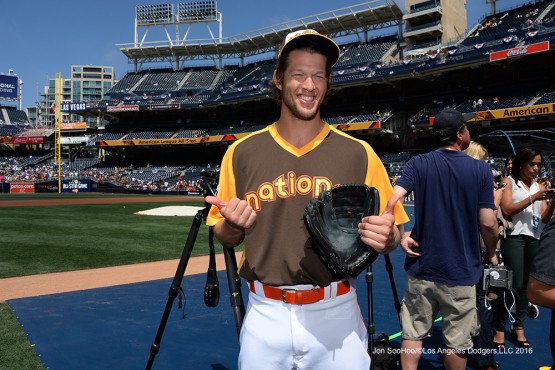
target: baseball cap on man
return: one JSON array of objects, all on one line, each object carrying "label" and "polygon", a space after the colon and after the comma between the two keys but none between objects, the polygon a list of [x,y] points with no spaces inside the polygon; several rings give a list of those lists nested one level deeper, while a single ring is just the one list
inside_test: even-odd
[{"label": "baseball cap on man", "polygon": [[435,114],[433,125],[434,130],[445,130],[452,129],[458,131],[467,121],[475,116],[474,113],[468,113],[464,114],[452,108],[445,108],[445,109],[436,115]]},{"label": "baseball cap on man", "polygon": [[331,66],[337,63],[340,55],[340,48],[333,40],[311,29],[305,29],[288,33],[284,42],[279,51],[278,55],[278,59],[283,56],[285,57],[291,50],[307,46],[314,45],[326,56]]}]

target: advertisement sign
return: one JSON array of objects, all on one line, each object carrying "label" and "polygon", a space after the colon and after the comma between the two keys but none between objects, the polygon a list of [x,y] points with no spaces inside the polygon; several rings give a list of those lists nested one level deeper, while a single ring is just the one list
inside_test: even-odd
[{"label": "advertisement sign", "polygon": [[139,105],[124,105],[120,106],[107,106],[106,109],[107,112],[118,112],[135,111],[139,111]]},{"label": "advertisement sign", "polygon": [[61,137],[60,140],[60,144],[64,145],[71,144],[77,144],[86,143],[89,141],[90,137],[90,135],[84,135],[86,136],[68,137]]},{"label": "advertisement sign", "polygon": [[21,136],[19,137],[13,137],[10,142],[10,144],[18,144],[22,145],[31,144],[31,145],[36,144],[40,144],[44,143],[44,137],[42,136]]},{"label": "advertisement sign", "polygon": [[76,179],[74,180],[62,180],[62,192],[71,192],[75,193],[80,192],[90,192],[91,190],[91,182],[92,181],[83,179],[83,180]]},{"label": "advertisement sign", "polygon": [[49,181],[47,182],[40,182],[36,183],[35,188],[35,192],[38,193],[57,193],[58,191],[58,181]]},{"label": "advertisement sign", "polygon": [[145,139],[123,140],[108,140],[100,141],[99,146],[130,146],[153,145],[169,145],[192,144],[196,144],[201,143],[203,138],[170,138],[166,139]]},{"label": "advertisement sign", "polygon": [[162,104],[160,105],[152,105],[148,108],[151,110],[164,110],[175,109],[179,109],[181,105],[177,104]]},{"label": "advertisement sign", "polygon": [[79,131],[86,130],[87,126],[86,122],[64,122],[60,124],[60,129],[64,131],[74,130],[75,131]]},{"label": "advertisement sign", "polygon": [[22,182],[20,183],[10,183],[10,193],[34,193],[34,185],[36,185],[32,182]]},{"label": "advertisement sign", "polygon": [[0,100],[4,99],[9,100],[18,100],[18,77],[16,76],[0,75]]},{"label": "advertisement sign", "polygon": [[494,52],[490,53],[490,61],[494,61],[531,54],[539,52],[548,51],[549,49],[549,41],[542,42],[528,45],[524,45],[517,47]]},{"label": "advertisement sign", "polygon": [[555,113],[555,104],[543,104],[537,105],[510,108],[477,112],[475,117],[469,120],[468,122],[472,122],[488,120],[501,119],[521,117],[529,117],[534,116],[551,114]]},{"label": "advertisement sign", "polygon": [[62,103],[61,104],[61,111],[64,112],[70,112],[85,111],[86,109],[86,103],[84,102],[64,102]]},{"label": "advertisement sign", "polygon": [[166,145],[185,145],[198,144],[210,142],[214,142],[233,141],[242,138],[250,133],[238,133],[233,135],[229,134],[225,135],[205,136],[193,138],[179,138],[157,139],[144,139],[122,140],[103,140],[98,142],[97,145],[102,146],[144,146],[149,145],[153,146]]}]

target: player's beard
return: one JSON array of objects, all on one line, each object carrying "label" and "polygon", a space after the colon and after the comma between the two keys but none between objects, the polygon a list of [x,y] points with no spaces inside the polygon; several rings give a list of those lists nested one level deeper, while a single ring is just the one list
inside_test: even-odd
[{"label": "player's beard", "polygon": [[322,101],[319,96],[315,96],[315,100],[310,103],[312,107],[307,109],[302,106],[302,103],[296,93],[286,88],[282,92],[282,103],[290,112],[295,118],[302,120],[309,121],[315,118],[319,114],[320,108]]}]

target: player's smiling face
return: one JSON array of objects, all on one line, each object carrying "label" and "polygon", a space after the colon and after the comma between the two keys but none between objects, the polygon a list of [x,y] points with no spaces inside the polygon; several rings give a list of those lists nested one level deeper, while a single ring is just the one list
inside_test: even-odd
[{"label": "player's smiling face", "polygon": [[284,74],[283,83],[278,86],[282,91],[282,104],[294,117],[304,120],[313,120],[319,113],[319,109],[327,92],[328,84],[326,73],[326,57],[318,53],[313,53],[303,50],[292,50],[287,57],[289,62]]}]

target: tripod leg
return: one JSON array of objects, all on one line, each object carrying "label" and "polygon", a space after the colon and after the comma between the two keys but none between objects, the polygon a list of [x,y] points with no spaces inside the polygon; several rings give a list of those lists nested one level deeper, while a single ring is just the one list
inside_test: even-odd
[{"label": "tripod leg", "polygon": [[390,257],[387,253],[384,256],[386,264],[386,270],[387,270],[391,286],[394,300],[394,304],[400,321],[400,316],[399,318],[400,312],[401,304],[399,300],[395,282],[393,274],[393,267],[391,262]]},{"label": "tripod leg", "polygon": [[374,343],[373,345],[375,327],[374,329],[373,308],[373,292],[372,288],[373,282],[373,278],[372,265],[370,264],[367,268],[366,276],[368,303],[368,351],[371,358],[370,370],[374,370]]},{"label": "tripod leg", "polygon": [[209,267],[207,273],[207,278],[205,286],[204,297],[204,301],[206,306],[211,307],[216,307],[219,302],[219,282],[216,267],[214,240],[213,227],[209,227]]},{"label": "tripod leg", "polygon": [[230,292],[230,302],[233,309],[236,323],[237,336],[239,338],[245,311],[243,299],[241,292],[241,281],[238,272],[237,264],[233,248],[228,248],[224,247],[223,249],[229,288]]},{"label": "tripod leg", "polygon": [[151,346],[149,359],[146,368],[147,370],[151,369],[155,358],[160,348],[160,344],[167,321],[174,301],[178,293],[185,271],[189,259],[191,255],[198,232],[203,219],[203,211],[199,210],[195,216],[188,235],[187,240],[185,245],[173,280],[169,292],[169,296],[162,317],[154,342]]}]

